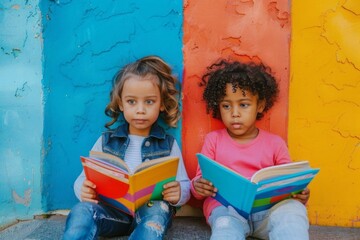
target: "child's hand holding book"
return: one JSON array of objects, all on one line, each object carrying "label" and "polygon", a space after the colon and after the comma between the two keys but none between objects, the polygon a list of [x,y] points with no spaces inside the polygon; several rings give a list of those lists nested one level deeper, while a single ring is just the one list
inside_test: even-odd
[{"label": "child's hand holding book", "polygon": [[217,189],[213,186],[212,182],[209,181],[203,178],[198,178],[198,179],[194,181],[194,187],[197,193],[201,195],[201,196],[208,197],[210,196],[215,197],[216,193],[217,193]]},{"label": "child's hand holding book", "polygon": [[310,197],[310,190],[307,188],[305,188],[302,192],[292,195],[292,198],[299,201],[305,205],[306,205],[306,204]]},{"label": "child's hand holding book", "polygon": [[85,179],[82,185],[81,190],[81,200],[84,202],[89,202],[98,203],[97,197],[96,186],[94,183],[86,179]]},{"label": "child's hand holding book", "polygon": [[176,204],[179,202],[181,195],[181,190],[180,183],[177,181],[173,181],[168,183],[163,186],[164,189],[162,193],[163,197],[163,200],[167,201],[172,204]]}]

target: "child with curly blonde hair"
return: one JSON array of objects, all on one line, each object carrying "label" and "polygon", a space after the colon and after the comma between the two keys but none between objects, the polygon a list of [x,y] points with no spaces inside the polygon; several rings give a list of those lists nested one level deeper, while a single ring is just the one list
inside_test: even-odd
[{"label": "child with curly blonde hair", "polygon": [[106,115],[113,119],[104,126],[108,128],[118,121],[119,116],[124,116],[125,123],[114,129],[110,129],[102,134],[93,147],[92,151],[100,151],[112,154],[124,159],[132,172],[142,162],[166,156],[178,156],[180,160],[176,180],[164,185],[163,200],[149,202],[138,209],[134,218],[127,214],[109,206],[103,204],[98,200],[95,184],[86,179],[83,171],[74,183],[75,194],[81,202],[73,207],[67,219],[65,231],[63,239],[95,239],[99,236],[109,237],[125,235],[130,235],[129,239],[163,239],[167,229],[170,225],[175,212],[175,208],[184,204],[190,199],[190,182],[187,175],[179,146],[174,138],[166,133],[162,127],[157,123],[160,115],[170,127],[175,127],[180,116],[177,96],[178,92],[176,88],[177,79],[173,76],[170,66],[160,58],[156,56],[149,56],[140,59],[133,63],[127,65],[116,74],[113,88],[111,92],[111,99],[105,110]]}]

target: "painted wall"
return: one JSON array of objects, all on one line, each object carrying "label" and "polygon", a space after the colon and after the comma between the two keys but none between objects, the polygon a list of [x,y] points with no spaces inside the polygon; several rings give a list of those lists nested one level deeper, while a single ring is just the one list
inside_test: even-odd
[{"label": "painted wall", "polygon": [[[117,71],[125,64],[145,55],[155,54],[161,56],[173,67],[175,72],[181,80],[182,58],[182,33],[181,29],[182,19],[182,2],[165,0],[157,1],[98,1],[89,2],[85,4],[81,1],[43,1],[41,6],[43,14],[44,62],[44,91],[46,95],[44,125],[44,162],[43,185],[44,210],[67,209],[73,205],[76,200],[73,193],[73,182],[82,169],[79,156],[87,154],[104,129],[104,124],[111,119],[105,117],[104,110],[109,100],[112,78]],[[172,131],[179,141],[181,128]]]},{"label": "painted wall", "polygon": [[[103,131],[105,122],[109,120],[105,117],[104,110],[108,100],[113,75],[125,64],[145,55],[155,54],[165,59],[173,68],[176,75],[182,80],[182,2],[165,0],[157,1],[112,1],[107,2],[97,0],[84,3],[80,1],[33,1],[0,3],[0,49],[1,99],[0,103],[1,129],[1,142],[0,151],[2,155],[0,173],[0,227],[18,218],[25,217],[30,218],[35,214],[60,209],[69,209],[76,201],[73,191],[73,182],[82,169],[79,156],[87,153]],[[167,129],[180,143],[181,122],[177,129]]]},{"label": "painted wall", "polygon": [[42,77],[42,63],[41,14],[36,0],[30,0],[25,3],[22,1],[0,1],[0,8],[0,121],[0,226],[12,221],[16,218],[21,219],[38,213],[41,209],[41,146],[43,126],[43,113],[41,81]]},{"label": "painted wall", "polygon": [[[359,164],[360,115],[359,106],[360,56],[357,52],[360,48],[360,6],[357,0],[301,1],[291,1],[291,22],[289,1],[258,0],[254,1],[235,0],[135,1],[130,0],[107,2],[96,0],[84,3],[77,1],[14,1],[0,2],[0,155],[0,227],[16,219],[30,218],[34,215],[58,209],[68,209],[76,202],[71,185],[81,170],[79,155],[86,154],[100,134],[107,119],[103,112],[108,100],[112,77],[121,65],[147,54],[158,54],[171,64],[183,83],[183,122],[176,130],[169,130],[183,145],[183,151],[190,177],[194,176],[196,165],[194,153],[199,152],[205,133],[223,125],[206,115],[198,83],[206,67],[220,57],[260,61],[270,66],[280,82],[281,92],[280,100],[259,126],[276,133],[288,140],[291,156],[295,160],[308,158],[314,167],[321,167],[321,173],[311,185],[312,195],[308,207],[311,224],[359,227]],[[291,58],[289,53],[291,29]]]},{"label": "painted wall", "polygon": [[328,225],[336,225],[350,227],[360,227],[360,123],[360,2],[356,0],[343,0],[313,1],[292,1],[292,20],[291,69],[289,127],[289,146],[291,154],[294,159],[309,159],[313,165],[321,168],[320,173],[311,186],[312,194],[308,207],[311,224]]},{"label": "painted wall", "polygon": [[250,61],[261,61],[266,65],[270,66],[280,85],[280,97],[277,103],[258,125],[287,139],[287,113],[289,61],[290,15],[288,1],[284,0],[275,1],[271,0],[252,1],[228,0],[200,0],[198,1],[185,1],[184,6],[184,79],[184,90],[183,135],[183,152],[190,178],[195,175],[197,164],[195,153],[200,152],[205,135],[210,131],[222,127],[221,123],[217,120],[212,119],[210,115],[206,115],[205,105],[202,99],[203,88],[199,87],[200,80],[207,67],[220,58],[229,58]]}]

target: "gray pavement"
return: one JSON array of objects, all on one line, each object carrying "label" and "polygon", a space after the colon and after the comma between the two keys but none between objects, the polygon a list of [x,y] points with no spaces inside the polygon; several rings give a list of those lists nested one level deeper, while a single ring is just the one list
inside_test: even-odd
[{"label": "gray pavement", "polygon": [[[52,240],[61,239],[64,228],[66,216],[60,215],[53,215],[48,218],[44,218],[38,217],[32,220],[25,221],[21,221],[5,229],[0,232],[0,240]],[[166,240],[204,240],[210,238],[210,229],[205,222],[204,218],[198,217],[186,217],[182,216],[174,219],[172,227],[169,230],[166,236]],[[310,240],[360,240],[360,228],[325,227],[321,226],[310,226]],[[118,237],[116,238],[111,238],[111,240],[126,240],[128,237]],[[102,238],[102,240],[108,239],[110,238]]]}]

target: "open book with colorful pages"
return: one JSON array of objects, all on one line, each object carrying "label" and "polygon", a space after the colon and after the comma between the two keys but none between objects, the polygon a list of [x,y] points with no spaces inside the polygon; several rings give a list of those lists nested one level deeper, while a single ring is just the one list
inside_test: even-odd
[{"label": "open book with colorful pages", "polygon": [[308,161],[302,161],[268,167],[260,170],[255,173],[250,180],[242,176],[233,170],[211,159],[202,154],[198,153],[197,156],[202,173],[202,177],[210,181],[218,190],[214,198],[225,206],[231,205],[238,213],[247,219],[250,214],[268,209],[280,201],[290,198],[294,194],[299,193],[308,186],[308,185],[319,171],[319,168],[311,168]]},{"label": "open book with colorful pages", "polygon": [[110,205],[130,215],[134,216],[136,210],[145,203],[150,200],[162,200],[163,185],[176,179],[179,158],[170,156],[151,160],[142,163],[132,173],[126,163],[118,157],[107,153],[101,152],[91,151],[88,157],[81,156],[80,158],[85,172],[86,178],[96,185],[96,190],[99,196],[99,200],[106,204]]}]

